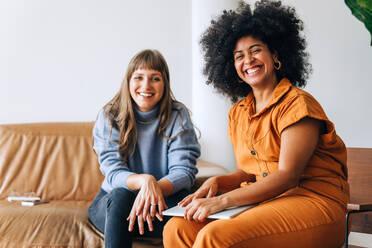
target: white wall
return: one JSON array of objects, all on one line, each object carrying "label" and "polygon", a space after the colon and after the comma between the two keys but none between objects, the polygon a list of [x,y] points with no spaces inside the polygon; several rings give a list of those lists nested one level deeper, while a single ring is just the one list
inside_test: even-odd
[{"label": "white wall", "polygon": [[156,48],[165,56],[170,68],[171,85],[177,98],[191,107],[191,3],[187,0],[161,0],[157,1],[147,0],[136,1],[126,0],[79,0],[0,0],[0,123],[40,122],[49,121],[89,121],[94,120],[98,111],[114,94],[118,90],[130,58],[141,49]]},{"label": "white wall", "polygon": [[285,0],[285,2],[295,6],[300,16],[304,20],[310,56],[314,71],[305,89],[314,95],[322,105],[331,121],[335,123],[337,132],[348,147],[372,147],[372,99],[370,95],[372,91],[372,54],[371,37],[363,23],[356,19],[343,1],[335,0],[322,1],[322,0],[307,1]]},{"label": "white wall", "polygon": [[[198,37],[210,18],[218,14],[223,7],[230,8],[235,6],[237,1],[225,0],[205,1],[195,1],[198,5],[192,18],[191,0],[134,1],[112,0],[107,1],[93,0],[61,0],[1,0],[0,7],[0,123],[36,122],[43,121],[85,121],[94,120],[98,109],[111,98],[118,89],[129,59],[140,49],[149,48],[159,49],[165,56],[170,66],[172,87],[177,98],[193,108],[197,124],[202,129],[203,158],[219,163],[230,169],[234,168],[234,158],[226,133],[228,102],[214,92],[211,87],[202,87],[205,79],[201,74],[201,64],[194,61],[200,60],[200,54],[192,50],[192,45],[197,46]],[[354,17],[343,1],[335,0],[324,1],[320,0],[308,1],[284,0],[283,2],[294,5],[305,24],[311,58],[314,70],[306,89],[316,97],[323,106],[329,117],[336,125],[336,130],[348,146],[372,147],[372,113],[370,107],[372,99],[369,95],[372,89],[370,72],[372,67],[372,51],[369,34],[363,24]],[[214,117],[209,120],[217,124],[205,129],[209,124],[206,118],[209,114]],[[205,109],[198,111],[201,105],[211,106],[209,112]],[[194,22],[197,16],[202,26]],[[201,97],[205,97],[209,101],[201,102]],[[198,88],[192,89],[192,81]],[[191,32],[192,25],[197,32]],[[200,121],[198,115],[203,117]]]},{"label": "white wall", "polygon": [[201,158],[210,161],[220,164],[231,171],[235,169],[235,163],[233,149],[231,144],[227,137],[228,117],[228,112],[231,106],[231,102],[220,94],[216,93],[212,87],[205,84],[206,78],[202,73],[203,59],[199,43],[201,35],[210,24],[211,17],[215,16],[225,9],[235,9],[238,5],[238,0],[202,0],[192,0],[192,80],[193,84],[192,91],[192,109],[194,122],[201,132],[200,143],[202,147]]},{"label": "white wall", "polygon": [[[201,73],[200,53],[197,48],[192,50],[192,46],[197,46],[199,36],[211,17],[219,13],[221,8],[230,8],[235,6],[237,1],[220,0],[199,2],[194,0],[193,18],[191,0],[163,0],[154,2],[150,0],[133,1],[111,0],[107,1],[93,0],[74,1],[42,0],[1,0],[0,8],[0,123],[34,122],[45,121],[88,121],[94,119],[99,108],[111,98],[118,89],[129,59],[140,49],[149,48],[159,49],[165,56],[170,66],[172,87],[177,98],[191,107],[195,113],[196,123],[202,130],[203,158],[219,163],[230,169],[234,167],[233,153],[226,136],[227,117],[226,113],[230,105],[223,97],[216,95],[211,87],[202,86],[205,80]],[[308,1],[284,0],[283,2],[294,5],[305,24],[305,31],[314,71],[305,89],[314,95],[323,106],[330,119],[336,124],[336,130],[348,146],[365,147],[372,147],[372,112],[370,108],[372,104],[371,91],[372,48],[370,44],[370,36],[363,24],[354,17],[343,1],[336,0],[324,1],[320,0]],[[211,106],[204,109],[200,110],[201,106]],[[208,120],[208,115],[215,116]],[[191,80],[195,86],[193,91]]]}]

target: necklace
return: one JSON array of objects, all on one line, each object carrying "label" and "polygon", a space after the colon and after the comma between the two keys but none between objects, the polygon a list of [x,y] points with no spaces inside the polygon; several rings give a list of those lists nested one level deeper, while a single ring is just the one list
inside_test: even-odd
[{"label": "necklace", "polygon": [[147,125],[152,123],[156,121],[157,118],[154,119],[150,121],[144,121],[136,120],[136,122],[140,124]]}]

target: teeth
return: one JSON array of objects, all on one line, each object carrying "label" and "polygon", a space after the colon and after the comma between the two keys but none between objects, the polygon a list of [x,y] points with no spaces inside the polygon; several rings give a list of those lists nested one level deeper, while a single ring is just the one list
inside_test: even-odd
[{"label": "teeth", "polygon": [[253,69],[248,69],[247,72],[249,74],[251,74],[259,70],[259,68],[255,68]]},{"label": "teeth", "polygon": [[152,96],[152,94],[144,93],[140,92],[139,95],[143,96],[148,97]]}]

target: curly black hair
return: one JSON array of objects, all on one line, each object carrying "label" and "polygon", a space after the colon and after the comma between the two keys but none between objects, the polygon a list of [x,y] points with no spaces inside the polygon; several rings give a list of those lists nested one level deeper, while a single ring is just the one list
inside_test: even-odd
[{"label": "curly black hair", "polygon": [[276,1],[262,0],[255,3],[254,11],[252,11],[250,5],[241,1],[239,7],[235,10],[223,11],[222,15],[211,21],[211,25],[202,35],[200,43],[204,54],[205,62],[203,72],[207,77],[207,84],[212,84],[217,91],[229,97],[234,102],[247,95],[252,89],[247,83],[238,83],[239,78],[234,66],[233,52],[236,44],[239,39],[245,36],[250,36],[261,41],[266,44],[272,53],[277,52],[278,58],[282,64],[280,70],[276,71],[278,80],[287,77],[293,85],[299,87],[305,87],[307,78],[311,72],[311,66],[308,60],[308,54],[305,50],[306,46],[306,42],[304,37],[301,33],[303,30],[303,23],[298,17],[293,7],[282,5],[281,1]]}]

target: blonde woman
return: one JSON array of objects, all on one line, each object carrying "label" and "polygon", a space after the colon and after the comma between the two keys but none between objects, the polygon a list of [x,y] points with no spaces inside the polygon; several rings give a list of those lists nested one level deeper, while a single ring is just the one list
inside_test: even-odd
[{"label": "blonde woman", "polygon": [[135,55],[130,62],[120,89],[113,99],[107,103],[99,113],[93,130],[94,142],[94,149],[97,153],[101,171],[105,177],[99,192],[89,209],[89,217],[91,221],[105,236],[105,247],[131,247],[132,236],[137,234],[160,237],[166,219],[162,215],[163,210],[174,205],[187,195],[188,189],[192,186],[197,170],[195,166],[196,160],[200,154],[200,149],[187,108],[181,103],[175,100],[170,88],[168,65],[162,55],[157,50],[144,50]]}]

